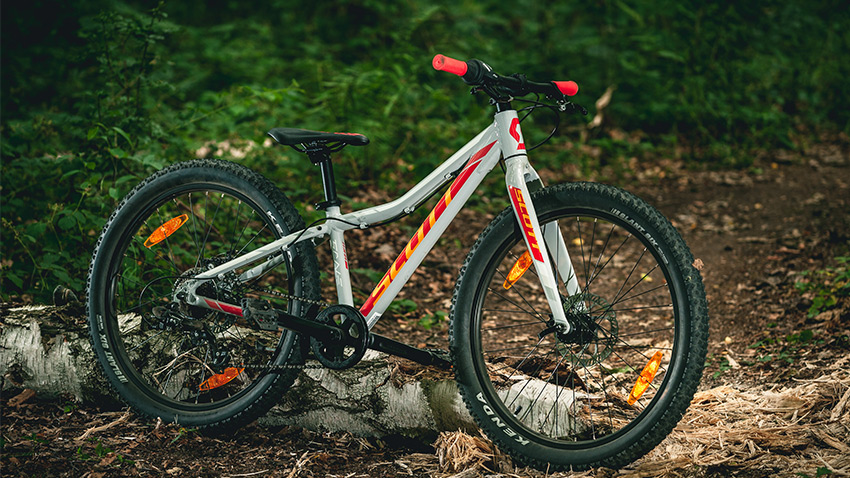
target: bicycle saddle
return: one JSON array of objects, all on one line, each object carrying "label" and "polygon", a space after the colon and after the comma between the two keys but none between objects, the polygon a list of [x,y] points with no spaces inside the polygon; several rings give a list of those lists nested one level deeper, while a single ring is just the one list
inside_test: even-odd
[{"label": "bicycle saddle", "polygon": [[302,144],[317,143],[339,143],[347,145],[358,146],[367,145],[370,141],[365,135],[354,133],[333,133],[292,128],[275,128],[267,132],[274,140],[283,145],[293,146]]}]

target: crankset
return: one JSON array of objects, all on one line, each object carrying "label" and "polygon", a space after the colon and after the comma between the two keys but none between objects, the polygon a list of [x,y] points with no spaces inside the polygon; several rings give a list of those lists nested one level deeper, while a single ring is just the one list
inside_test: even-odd
[{"label": "crankset", "polygon": [[355,308],[345,305],[333,305],[321,311],[316,317],[315,321],[338,328],[341,337],[337,340],[326,340],[314,336],[310,338],[311,349],[317,360],[323,365],[329,368],[338,370],[352,367],[362,359],[368,347],[369,337],[369,332],[367,324],[361,313]]},{"label": "crankset", "polygon": [[[341,334],[337,328],[314,319],[317,314],[321,314],[326,310],[337,307],[346,307],[360,316],[359,311],[349,306],[333,305],[320,301],[288,294],[271,288],[254,288],[253,292],[260,294],[272,296],[290,301],[298,301],[311,305],[304,317],[299,317],[274,309],[273,310],[277,316],[276,325],[281,327],[313,337],[324,343],[341,341]],[[410,360],[423,365],[449,369],[452,365],[450,358],[446,352],[442,350],[419,349],[367,330],[366,337],[367,348]],[[249,311],[245,308],[246,316],[256,318],[255,310]],[[251,301],[252,309],[256,309],[256,302]],[[266,321],[267,327],[270,322]]]}]

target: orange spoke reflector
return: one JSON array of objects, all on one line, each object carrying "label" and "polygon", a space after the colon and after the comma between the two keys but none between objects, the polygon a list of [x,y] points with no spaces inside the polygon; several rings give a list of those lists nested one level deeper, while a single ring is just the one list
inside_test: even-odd
[{"label": "orange spoke reflector", "polygon": [[243,368],[228,367],[220,374],[215,374],[205,381],[199,386],[199,390],[206,391],[220,387],[230,382],[238,376],[245,369]]},{"label": "orange spoke reflector", "polygon": [[150,248],[154,245],[164,240],[178,230],[183,225],[188,221],[188,214],[183,214],[173,218],[168,221],[159,227],[148,237],[144,243],[145,247]]},{"label": "orange spoke reflector", "polygon": [[503,284],[504,289],[510,289],[514,283],[518,281],[526,271],[532,265],[532,257],[526,249],[526,252],[516,261]]},{"label": "orange spoke reflector", "polygon": [[641,397],[653,380],[660,366],[663,355],[661,351],[656,351],[644,368],[630,393],[627,401],[629,405],[634,405],[637,400]]}]

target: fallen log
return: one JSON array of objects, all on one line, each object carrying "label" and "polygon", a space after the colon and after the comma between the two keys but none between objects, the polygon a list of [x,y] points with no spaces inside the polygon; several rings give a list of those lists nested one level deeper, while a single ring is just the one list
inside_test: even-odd
[{"label": "fallen log", "polygon": [[[262,426],[293,425],[316,431],[346,431],[361,436],[401,435],[433,439],[439,432],[459,430],[476,433],[477,428],[463,403],[451,373],[431,369],[369,350],[362,360],[352,368],[339,371],[323,368],[314,361],[309,361],[291,388],[271,411],[258,421]],[[4,391],[14,388],[33,389],[39,397],[66,396],[78,401],[116,408],[122,406],[104,377],[91,349],[84,311],[78,301],[62,306],[0,307],[0,374]],[[525,421],[553,435],[572,434],[585,427],[574,411],[582,408],[571,400],[558,399],[558,392],[546,382],[520,374],[503,374],[498,378],[505,383],[498,393],[523,408],[533,402],[539,404]],[[560,416],[574,418],[551,422],[546,419],[556,406]],[[573,394],[577,398],[586,398],[584,394]]]},{"label": "fallen log", "polygon": [[108,384],[99,369],[90,345],[82,306],[76,303],[59,307],[42,305],[16,307],[0,306],[0,374],[3,392],[11,388],[33,389],[39,396],[50,398],[66,396],[81,402],[95,403],[103,405],[116,405],[120,403],[113,396]]},{"label": "fallen log", "polygon": [[[304,369],[290,391],[281,398],[280,403],[258,422],[264,425],[293,425],[316,431],[348,431],[361,436],[383,436],[397,434],[412,436],[432,437],[444,430],[462,430],[473,431],[477,429],[465,408],[450,374],[423,374],[432,377],[412,379],[404,374],[406,367],[401,359],[392,359],[381,353],[369,351],[361,362],[351,369],[338,371],[311,367]],[[79,303],[59,307],[47,306],[0,307],[0,376],[4,377],[2,387],[4,391],[14,388],[33,389],[39,397],[67,396],[77,401],[115,407],[121,406],[102,374],[90,346],[84,312]]]}]

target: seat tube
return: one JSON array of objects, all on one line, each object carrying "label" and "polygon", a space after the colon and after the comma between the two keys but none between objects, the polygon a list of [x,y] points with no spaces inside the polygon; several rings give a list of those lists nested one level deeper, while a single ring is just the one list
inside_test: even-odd
[{"label": "seat tube", "polygon": [[[338,303],[345,305],[354,306],[347,254],[345,246],[344,233],[342,230],[330,227],[330,244],[334,266],[334,278],[338,299]],[[340,210],[338,206],[329,206],[326,211],[327,218],[340,216]]]},{"label": "seat tube", "polygon": [[516,110],[506,110],[496,114],[495,118],[498,136],[506,168],[506,185],[516,219],[522,232],[525,244],[531,256],[545,296],[551,310],[553,320],[564,328],[564,332],[569,332],[571,327],[566,319],[557,282],[554,273],[543,232],[532,201],[527,179],[532,179],[536,177],[528,162],[525,146]]}]

